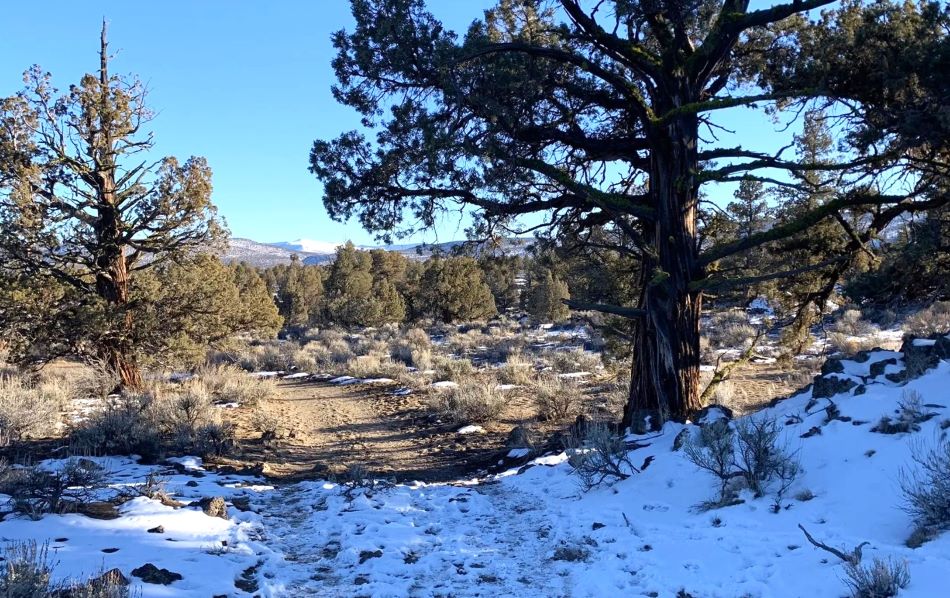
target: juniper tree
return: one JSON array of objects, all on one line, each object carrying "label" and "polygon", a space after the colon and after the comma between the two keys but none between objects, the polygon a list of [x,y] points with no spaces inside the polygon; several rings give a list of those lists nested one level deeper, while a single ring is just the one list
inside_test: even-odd
[{"label": "juniper tree", "polygon": [[134,388],[142,384],[133,344],[134,314],[130,306],[132,284],[137,273],[212,243],[221,231],[211,201],[211,172],[204,158],[192,157],[182,163],[172,156],[151,163],[152,135],[144,131],[153,115],[147,107],[145,86],[135,78],[110,75],[105,23],[102,27],[98,73],[85,75],[63,95],[52,85],[51,76],[35,66],[24,74],[25,90],[0,102],[0,254],[7,269],[29,277],[50,278],[67,287],[82,309],[98,314],[85,323],[94,339],[94,353],[120,375],[123,384]]},{"label": "juniper tree", "polygon": [[[337,219],[357,216],[363,225],[385,236],[435,224],[437,214],[462,204],[478,211],[487,228],[512,226],[518,216],[540,213],[543,226],[580,232],[597,226],[615,230],[624,240],[620,245],[640,262],[634,304],[571,304],[634,319],[632,384],[624,419],[627,424],[651,411],[681,419],[699,407],[699,329],[704,293],[802,274],[834,265],[828,276],[846,271],[852,258],[898,213],[923,209],[945,199],[932,193],[949,127],[925,131],[921,114],[940,109],[946,83],[947,12],[938,4],[847,3],[811,22],[805,14],[833,0],[797,0],[750,11],[748,0],[617,0],[585,4],[577,0],[503,0],[460,36],[445,29],[420,0],[351,0],[355,28],[334,34],[337,100],[359,111],[374,140],[357,131],[313,143],[310,169],[324,183],[326,209]],[[789,186],[788,173],[835,171],[839,182],[835,197],[767,230],[721,244],[703,245],[699,206],[703,185],[752,179]],[[768,107],[779,116],[794,115],[816,103],[837,109],[845,152],[834,164],[815,164],[776,152],[718,142],[720,110],[736,107]],[[719,267],[727,260],[807,231],[840,215],[858,208],[875,213],[849,234],[843,251],[822,264],[781,264],[778,270],[742,277]],[[921,174],[905,188],[886,188],[881,175],[909,169]],[[895,78],[880,65],[895,64],[905,71]]]}]

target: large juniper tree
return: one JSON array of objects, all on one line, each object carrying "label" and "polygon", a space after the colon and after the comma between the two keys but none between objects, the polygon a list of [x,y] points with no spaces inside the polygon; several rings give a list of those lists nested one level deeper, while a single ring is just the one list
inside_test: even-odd
[{"label": "large juniper tree", "polygon": [[52,86],[50,75],[33,66],[25,75],[26,90],[0,101],[0,255],[6,269],[22,277],[49,278],[71,289],[71,295],[99,316],[87,322],[95,345],[93,352],[119,374],[124,385],[139,387],[141,378],[134,351],[135,323],[131,289],[135,272],[160,265],[168,259],[208,245],[220,230],[211,201],[211,172],[203,157],[182,162],[170,157],[154,162],[147,161],[153,138],[144,129],[152,115],[146,105],[146,89],[138,80],[111,75],[105,28],[103,24],[98,74],[87,74],[62,95]]},{"label": "large juniper tree", "polygon": [[[699,326],[704,291],[825,269],[834,277],[847,269],[852,258],[894,215],[943,200],[932,195],[932,177],[943,175],[932,150],[946,142],[937,134],[905,125],[903,113],[932,106],[942,83],[938,49],[946,49],[946,13],[937,5],[848,4],[812,23],[805,12],[830,4],[832,0],[795,0],[752,11],[747,0],[673,0],[502,0],[460,38],[444,28],[419,0],[351,0],[356,28],[335,34],[336,99],[360,111],[365,128],[377,132],[372,142],[359,132],[347,132],[335,140],[314,142],[310,168],[325,186],[324,204],[335,218],[357,216],[365,227],[385,235],[414,226],[432,226],[440,211],[461,204],[477,209],[487,226],[506,224],[522,214],[541,214],[548,224],[583,238],[584,230],[613,229],[624,238],[617,246],[640,261],[635,305],[576,305],[634,319],[632,381],[625,422],[651,412],[682,418],[699,407]],[[699,206],[703,184],[751,180],[794,186],[790,173],[823,170],[839,172],[836,196],[778,226],[718,245],[703,242]],[[717,142],[719,111],[738,106],[767,106],[782,115],[799,113],[819,101],[825,109],[837,108],[845,156],[832,164],[813,164],[786,155]],[[847,250],[816,265],[783,264],[780,270],[752,275],[720,268],[720,261],[791,237],[832,218],[848,231]],[[878,185],[875,174],[896,172],[913,160],[916,172],[897,193]],[[897,64],[913,82],[911,93],[900,93],[900,77],[873,74],[885,64]],[[870,212],[856,230],[842,212]]]}]

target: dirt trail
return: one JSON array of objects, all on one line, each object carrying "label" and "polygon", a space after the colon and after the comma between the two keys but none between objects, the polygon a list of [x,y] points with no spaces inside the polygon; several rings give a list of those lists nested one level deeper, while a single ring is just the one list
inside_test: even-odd
[{"label": "dirt trail", "polygon": [[253,416],[249,413],[239,419],[239,433],[244,439],[244,461],[265,462],[265,473],[270,476],[294,478],[341,474],[349,466],[360,464],[375,475],[394,477],[400,481],[414,480],[437,481],[455,479],[488,464],[502,446],[505,434],[514,424],[503,421],[489,428],[486,434],[458,435],[455,426],[434,421],[425,409],[424,398],[416,395],[400,396],[392,394],[393,386],[356,384],[343,386],[314,381],[282,381],[279,386],[280,397],[263,403],[260,408],[264,414],[278,419],[283,434],[275,441],[264,443],[253,425]]}]

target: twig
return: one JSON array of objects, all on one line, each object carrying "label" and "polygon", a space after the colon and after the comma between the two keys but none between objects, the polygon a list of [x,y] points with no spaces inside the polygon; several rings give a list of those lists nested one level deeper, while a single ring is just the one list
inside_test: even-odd
[{"label": "twig", "polygon": [[870,542],[863,542],[853,549],[850,554],[830,546],[814,539],[802,525],[798,523],[798,526],[803,532],[806,537],[811,544],[836,556],[844,562],[857,566],[861,562],[862,556],[862,547]]}]

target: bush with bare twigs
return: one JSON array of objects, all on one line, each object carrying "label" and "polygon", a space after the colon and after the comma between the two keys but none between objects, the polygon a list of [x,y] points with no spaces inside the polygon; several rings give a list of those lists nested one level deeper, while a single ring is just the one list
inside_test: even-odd
[{"label": "bush with bare twigs", "polygon": [[59,413],[72,393],[63,381],[49,381],[36,383],[20,375],[0,377],[0,447],[15,443],[27,438],[47,434],[57,421]]},{"label": "bush with bare twigs", "polygon": [[487,422],[493,420],[499,416],[505,405],[505,395],[498,389],[496,381],[492,379],[472,379],[461,383],[458,387],[447,389],[439,392],[433,396],[430,402],[430,408],[444,418],[456,424],[467,424]]},{"label": "bush with bare twigs", "polygon": [[622,480],[639,471],[629,460],[626,446],[622,437],[617,436],[608,425],[600,422],[594,422],[583,425],[574,425],[563,441],[569,462],[582,487],[586,492],[611,480]]}]

